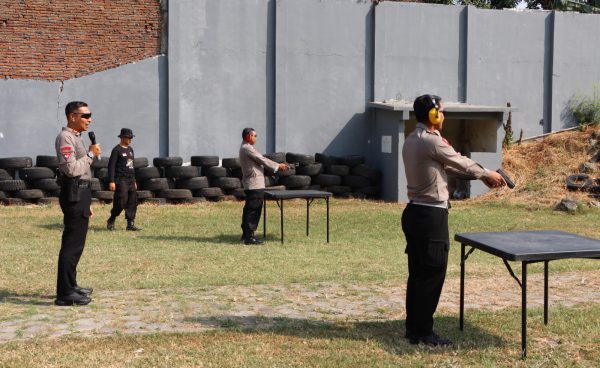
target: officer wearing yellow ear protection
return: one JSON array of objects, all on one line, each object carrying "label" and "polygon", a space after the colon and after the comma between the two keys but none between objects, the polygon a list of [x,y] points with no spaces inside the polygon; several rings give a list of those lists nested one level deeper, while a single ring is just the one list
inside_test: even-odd
[{"label": "officer wearing yellow ear protection", "polygon": [[435,346],[451,345],[451,341],[436,334],[433,330],[433,318],[439,299],[445,278],[450,244],[448,226],[449,195],[447,181],[447,173],[457,175],[462,178],[479,179],[490,187],[498,187],[506,184],[496,171],[486,169],[476,162],[456,152],[440,133],[444,123],[444,107],[439,96],[429,94],[416,97],[413,107],[417,123],[416,128],[405,140],[402,152],[407,184],[409,202],[404,211],[402,217],[402,226],[407,244],[408,266],[409,272],[406,296],[406,337],[412,345],[422,343]]}]

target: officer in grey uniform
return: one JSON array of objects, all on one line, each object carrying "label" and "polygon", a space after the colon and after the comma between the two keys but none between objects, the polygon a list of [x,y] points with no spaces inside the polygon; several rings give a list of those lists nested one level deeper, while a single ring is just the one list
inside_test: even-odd
[{"label": "officer in grey uniform", "polygon": [[402,227],[407,243],[408,266],[409,272],[406,295],[406,337],[412,345],[422,343],[434,346],[446,346],[451,344],[451,340],[438,336],[433,330],[433,316],[437,307],[445,278],[448,258],[449,244],[448,218],[449,198],[447,174],[456,176],[462,179],[481,179],[488,187],[498,187],[506,184],[503,179],[497,172],[486,169],[476,162],[456,152],[453,148],[440,134],[444,120],[443,108],[440,97],[433,95],[424,95],[416,98],[413,106],[418,123],[415,130],[406,138],[402,152],[405,169],[409,202],[402,214]]},{"label": "officer in grey uniform", "polygon": [[92,120],[90,110],[85,102],[75,101],[67,104],[65,110],[67,124],[58,135],[55,142],[56,155],[59,161],[59,180],[61,187],[59,201],[64,217],[64,226],[58,262],[57,289],[57,297],[54,303],[59,306],[74,305],[87,305],[91,300],[92,289],[80,287],[77,283],[77,266],[84,248],[88,228],[89,218],[93,213],[91,207],[91,191],[90,187],[91,173],[90,168],[94,158],[100,156],[101,152],[100,144],[90,145],[87,151],[81,136],[82,132],[87,130]]},{"label": "officer in grey uniform", "polygon": [[254,234],[260,220],[264,196],[265,181],[264,172],[264,167],[268,167],[277,173],[278,170],[285,171],[290,167],[284,163],[277,163],[263,156],[255,147],[257,135],[253,128],[245,128],[242,132],[243,141],[239,150],[239,160],[243,175],[242,182],[246,196],[241,225],[242,231],[242,239],[245,245],[258,245],[263,242],[254,236]]}]

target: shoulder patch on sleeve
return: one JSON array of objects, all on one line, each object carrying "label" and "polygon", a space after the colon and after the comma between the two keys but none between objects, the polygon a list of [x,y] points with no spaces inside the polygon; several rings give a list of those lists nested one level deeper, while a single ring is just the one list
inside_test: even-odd
[{"label": "shoulder patch on sleeve", "polygon": [[67,162],[74,151],[74,147],[69,145],[64,145],[66,146],[61,146],[60,149],[61,154],[64,158]]}]

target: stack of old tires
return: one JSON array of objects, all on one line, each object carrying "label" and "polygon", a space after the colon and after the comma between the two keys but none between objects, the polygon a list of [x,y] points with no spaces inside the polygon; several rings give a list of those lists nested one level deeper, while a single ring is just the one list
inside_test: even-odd
[{"label": "stack of old tires", "polygon": [[191,166],[182,166],[184,160],[180,157],[158,157],[153,159],[153,166],[148,166],[148,159],[134,161],[134,166],[136,170],[136,178],[138,185],[138,198],[140,202],[160,204],[167,203],[189,203],[194,202],[191,189],[185,188],[180,188],[176,186],[177,183],[198,177],[198,168]]},{"label": "stack of old tires", "polygon": [[37,156],[36,166],[33,166],[33,160],[29,157],[16,157],[0,158],[0,199],[4,205],[16,205],[34,203],[46,204],[56,202],[59,192],[59,187],[56,181],[56,170],[59,164],[55,156]]},{"label": "stack of old tires", "polygon": [[375,168],[365,164],[365,157],[357,155],[350,155],[338,157],[319,153],[315,154],[315,161],[322,164],[323,169],[322,173],[313,178],[313,184],[320,185],[324,190],[332,193],[338,197],[373,198],[377,198],[380,191],[381,172]]}]

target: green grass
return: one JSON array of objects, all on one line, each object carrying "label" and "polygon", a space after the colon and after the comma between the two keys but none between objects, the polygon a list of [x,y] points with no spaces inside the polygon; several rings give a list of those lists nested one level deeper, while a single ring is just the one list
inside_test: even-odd
[{"label": "green grass", "polygon": [[[354,201],[334,201],[331,205],[331,243],[325,243],[325,205],[316,201],[311,207],[311,233],[308,238],[305,233],[305,202],[287,202],[285,210],[285,244],[279,242],[279,211],[273,203],[269,203],[267,241],[263,247],[244,247],[240,241],[240,218],[242,202],[208,203],[196,206],[140,206],[137,223],[145,229],[138,233],[124,231],[124,218],[119,218],[116,232],[105,231],[110,206],[97,206],[79,268],[79,280],[82,285],[92,285],[99,289],[112,290],[242,284],[337,282],[359,283],[363,282],[405,279],[407,272],[404,237],[399,222],[404,205]],[[53,294],[55,287],[55,272],[62,231],[62,215],[59,208],[55,207],[0,207],[0,293],[7,292]],[[600,229],[597,225],[599,210],[594,208],[576,216],[545,209],[532,210],[526,207],[505,206],[501,203],[457,205],[450,211],[450,236],[458,232],[542,229],[566,229],[575,233],[600,238]],[[469,275],[489,276],[491,272],[504,272],[504,267],[498,258],[476,251],[469,259]],[[594,269],[598,263],[587,260],[570,260],[551,263],[552,272],[577,269]],[[452,242],[448,277],[458,276],[460,246]],[[533,273],[540,267],[532,267]]]},{"label": "green grass", "polygon": [[[267,243],[261,247],[244,247],[239,240],[242,202],[205,203],[194,206],[140,206],[137,223],[145,229],[137,233],[124,231],[124,218],[119,218],[116,233],[104,230],[110,206],[96,206],[85,250],[79,266],[79,283],[101,290],[153,289],[223,285],[303,283],[309,288],[320,282],[367,284],[371,282],[405,281],[407,272],[404,237],[399,222],[404,205],[361,201],[333,200],[331,206],[331,243],[325,243],[325,205],[318,200],[311,205],[311,235],[305,236],[305,203],[300,201],[285,202],[285,244],[279,243],[279,210],[269,201]],[[509,309],[497,312],[468,311],[466,332],[457,331],[457,315],[440,315],[435,327],[458,343],[455,349],[414,348],[403,339],[403,321],[329,323],[281,318],[269,329],[243,330],[235,318],[219,321],[220,331],[186,334],[118,335],[102,338],[85,338],[68,337],[55,340],[39,339],[0,345],[0,366],[67,366],[77,360],[89,367],[134,366],[210,366],[229,367],[296,366],[353,367],[422,366],[447,367],[471,366],[542,367],[597,366],[600,356],[597,347],[600,340],[600,306],[590,305],[573,308],[551,308],[551,324],[544,327],[539,309],[530,309],[529,342],[529,360],[519,361],[519,310]],[[0,321],[10,319],[11,310],[22,307],[2,302],[2,298],[11,295],[54,295],[57,258],[62,230],[62,215],[58,206],[34,207],[0,207]],[[564,230],[600,239],[599,209],[591,208],[575,215],[529,206],[510,206],[500,202],[487,203],[456,203],[450,214],[450,233],[544,229]],[[469,258],[468,277],[506,275],[506,270],[499,258],[475,251]],[[551,263],[551,273],[597,269],[598,260],[564,260]],[[448,276],[457,277],[459,273],[459,244],[452,242]],[[541,265],[531,265],[530,272],[541,272]]]},{"label": "green grass", "polygon": [[537,308],[529,311],[528,359],[521,360],[518,312],[510,309],[496,313],[469,311],[464,332],[458,332],[456,316],[442,315],[435,320],[438,327],[456,343],[455,348],[433,348],[409,345],[403,337],[403,325],[402,321],[329,323],[277,318],[274,327],[262,330],[240,330],[234,320],[223,321],[221,330],[203,333],[175,334],[127,335],[104,338],[85,339],[72,337],[55,340],[37,340],[22,342],[13,342],[0,346],[0,366],[13,367],[59,367],[74,366],[73,362],[85,362],[86,367],[304,367],[570,367],[596,367],[600,357],[597,347],[600,342],[600,308],[596,306],[583,306],[575,308],[554,308],[550,325],[544,327],[542,311]]}]

